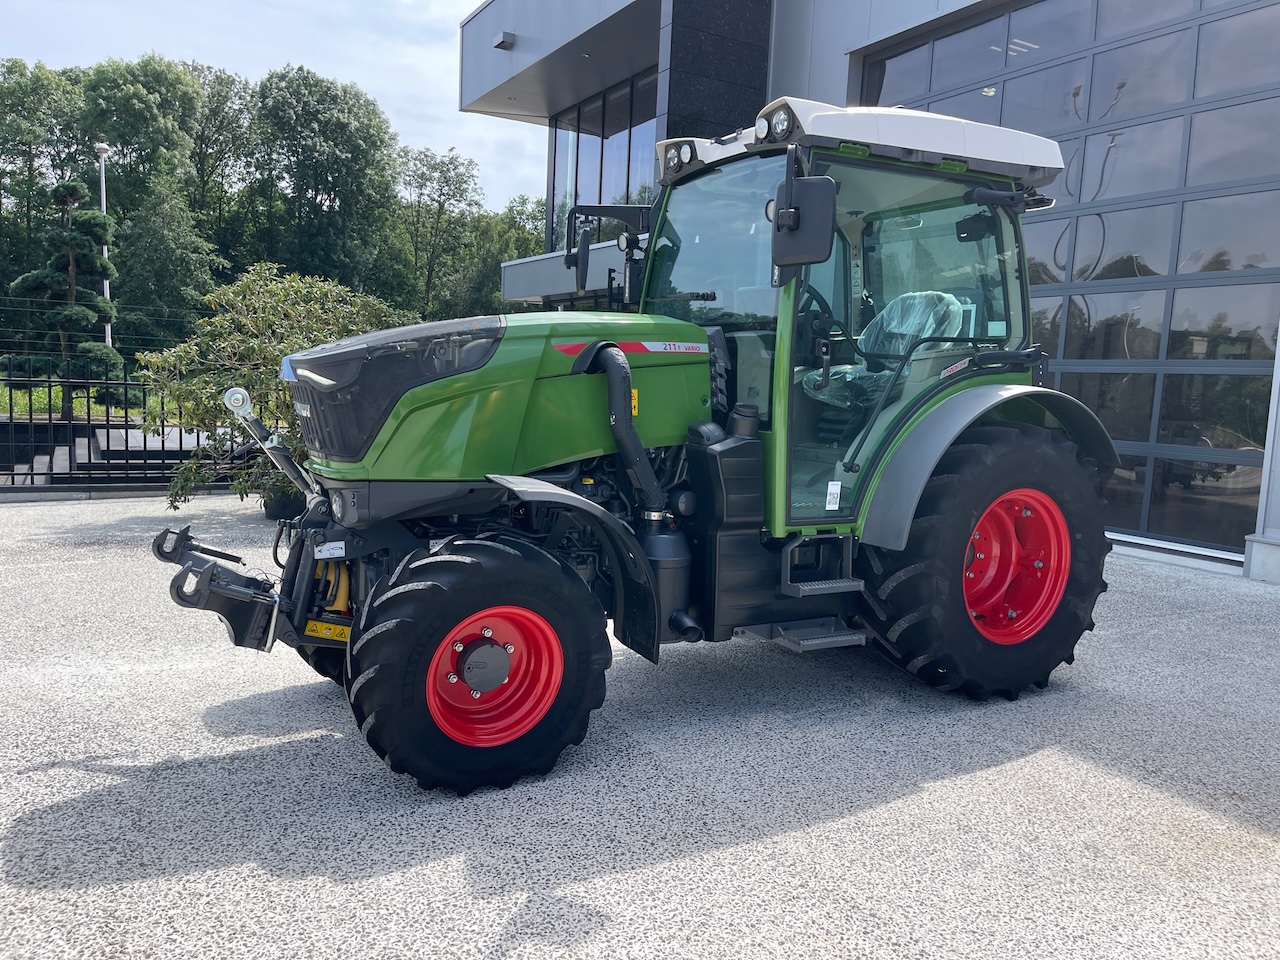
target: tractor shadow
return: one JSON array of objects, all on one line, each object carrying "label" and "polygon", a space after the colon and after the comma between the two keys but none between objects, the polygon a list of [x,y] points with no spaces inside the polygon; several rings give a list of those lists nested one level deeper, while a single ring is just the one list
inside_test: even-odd
[{"label": "tractor shadow", "polygon": [[[1086,639],[1080,667],[1058,671],[1049,689],[1009,702],[977,703],[927,690],[868,650],[832,650],[800,657],[767,645],[726,644],[668,648],[657,668],[616,647],[608,697],[583,746],[568,750],[551,775],[465,796],[424,792],[379,764],[354,728],[339,688],[316,682],[233,700],[208,708],[203,717],[217,755],[140,764],[70,759],[62,765],[112,782],[17,817],[3,838],[0,878],[18,888],[82,889],[257,864],[274,875],[351,883],[464,856],[471,893],[482,898],[523,894],[529,917],[556,916],[555,942],[587,937],[609,919],[554,892],[570,884],[785,835],[894,802],[936,782],[998,767],[1044,750],[1062,751],[1261,831],[1280,835],[1274,698],[1249,708],[1258,723],[1243,725],[1234,705],[1219,711],[1179,696],[1168,684],[1149,693],[1108,684],[1110,674],[1131,665],[1133,638],[1104,632]],[[1207,680],[1228,684],[1237,662]],[[253,745],[223,752],[225,745],[246,739]]]}]

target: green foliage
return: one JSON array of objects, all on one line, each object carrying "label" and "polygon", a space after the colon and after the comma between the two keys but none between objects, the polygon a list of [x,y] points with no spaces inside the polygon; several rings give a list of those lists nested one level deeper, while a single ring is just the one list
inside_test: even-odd
[{"label": "green foliage", "polygon": [[263,457],[231,463],[233,453],[252,439],[239,423],[232,423],[220,397],[233,385],[248,389],[260,420],[283,431],[299,461],[306,457],[288,389],[278,376],[283,356],[322,343],[361,333],[415,322],[417,318],[397,310],[372,297],[355,293],[333,281],[282,273],[275,264],[259,264],[234,283],[218,288],[207,298],[214,315],[196,319],[192,337],[168,350],[140,355],[139,379],[164,401],[164,413],[155,405],[147,411],[147,427],[155,431],[174,422],[208,437],[170,484],[169,501],[174,508],[190,499],[194,492],[217,476],[229,476],[234,490],[243,498],[252,492],[269,493],[281,489],[286,483]]}]

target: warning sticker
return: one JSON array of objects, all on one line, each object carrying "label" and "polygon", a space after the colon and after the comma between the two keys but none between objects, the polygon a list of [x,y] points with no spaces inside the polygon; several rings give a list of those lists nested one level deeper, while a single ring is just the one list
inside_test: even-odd
[{"label": "warning sticker", "polygon": [[345,642],[349,641],[351,630],[349,626],[334,624],[313,620],[308,620],[304,631],[305,635],[315,637]]},{"label": "warning sticker", "polygon": [[633,417],[638,415],[638,389],[633,388],[631,391],[631,412]]}]

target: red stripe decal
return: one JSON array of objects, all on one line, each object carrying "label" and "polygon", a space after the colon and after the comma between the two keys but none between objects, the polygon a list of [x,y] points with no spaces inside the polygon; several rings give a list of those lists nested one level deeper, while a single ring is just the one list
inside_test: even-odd
[{"label": "red stripe decal", "polygon": [[[575,343],[573,344],[553,344],[555,349],[569,356],[577,356],[587,347],[588,343]],[[621,342],[617,344],[624,353],[648,353],[652,352],[643,342]]]}]

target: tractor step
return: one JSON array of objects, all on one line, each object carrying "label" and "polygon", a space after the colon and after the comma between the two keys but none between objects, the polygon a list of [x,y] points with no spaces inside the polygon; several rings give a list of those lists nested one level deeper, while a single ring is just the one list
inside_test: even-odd
[{"label": "tractor step", "polygon": [[[783,595],[798,598],[849,592],[862,592],[865,583],[852,575],[854,538],[847,534],[799,536],[787,544],[782,555],[782,576],[779,591]],[[806,579],[803,575],[808,569],[829,574],[824,578]]]},{"label": "tractor step", "polygon": [[866,645],[867,637],[863,631],[850,628],[834,617],[769,624],[758,624],[735,628],[733,634],[735,638],[769,640],[795,652],[802,653],[831,648]]}]

